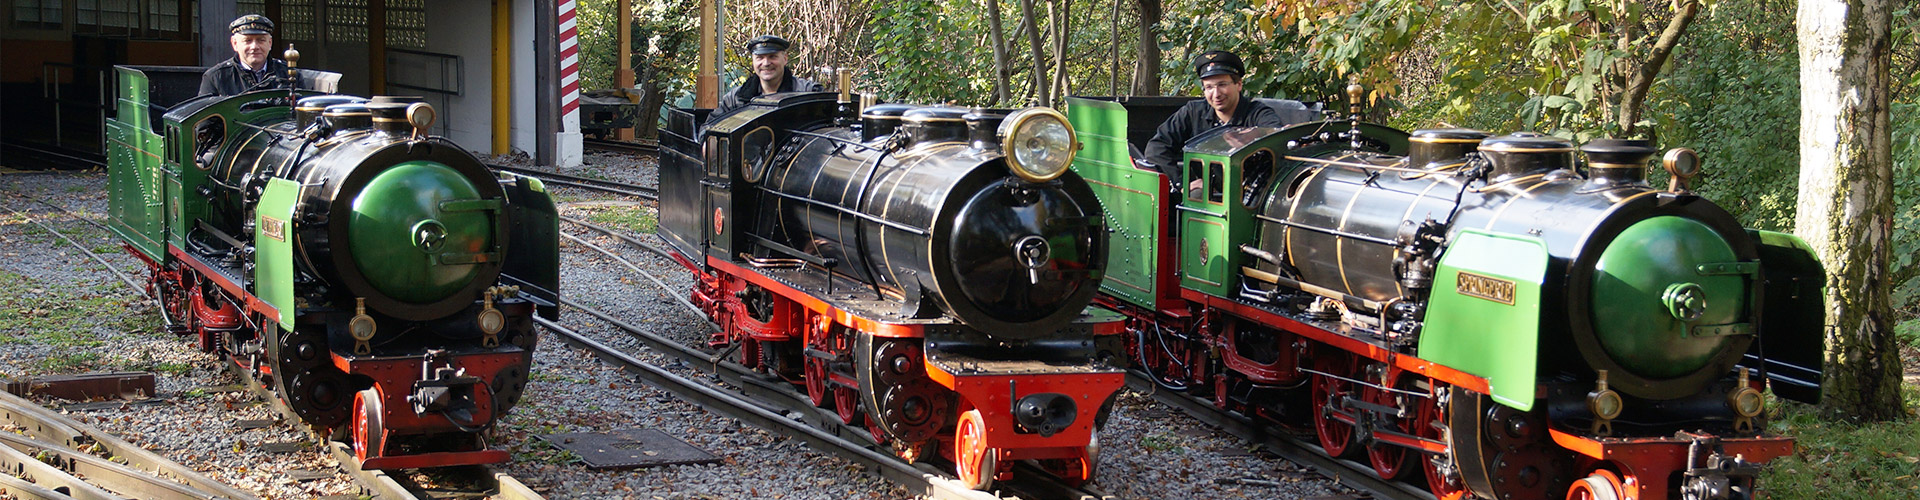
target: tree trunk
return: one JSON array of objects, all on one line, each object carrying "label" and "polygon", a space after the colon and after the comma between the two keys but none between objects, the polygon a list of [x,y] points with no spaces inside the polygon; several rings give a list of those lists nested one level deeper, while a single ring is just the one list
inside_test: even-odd
[{"label": "tree trunk", "polygon": [[1035,94],[1037,98],[1037,105],[1051,108],[1052,104],[1047,91],[1047,83],[1045,71],[1045,52],[1038,30],[1038,21],[1034,13],[1034,0],[1021,0],[1022,15],[1026,20],[1026,30],[1033,60],[1032,80]]},{"label": "tree trunk", "polygon": [[[1700,2],[1688,0],[1676,11],[1650,51],[1645,61],[1639,66],[1624,90],[1617,115],[1622,138],[1633,138],[1635,125],[1639,120],[1646,95],[1680,38],[1700,9]],[[1631,26],[1622,28],[1630,34]]]},{"label": "tree trunk", "polygon": [[990,29],[990,40],[993,52],[995,69],[994,92],[994,98],[996,105],[1006,105],[1010,98],[1010,69],[1008,59],[1007,48],[1003,28],[999,0],[986,0]]},{"label": "tree trunk", "polygon": [[659,111],[664,102],[664,94],[660,80],[663,76],[653,65],[645,65],[642,70],[640,90],[641,96],[636,115],[635,132],[636,137],[643,139],[658,139],[658,132]]},{"label": "tree trunk", "polygon": [[1800,179],[1795,231],[1813,247],[1827,267],[1827,331],[1821,406],[1868,422],[1902,418],[1901,365],[1893,330],[1889,272],[1893,217],[1891,143],[1889,123],[1890,7],[1886,0],[1800,0],[1797,18],[1801,75]]},{"label": "tree trunk", "polygon": [[1138,47],[1132,91],[1132,95],[1145,96],[1158,96],[1162,93],[1159,78],[1161,52],[1157,36],[1157,23],[1161,21],[1163,12],[1163,0],[1139,0],[1139,16]]},{"label": "tree trunk", "polygon": [[1057,6],[1057,17],[1054,42],[1055,48],[1053,59],[1054,62],[1052,79],[1054,87],[1050,95],[1062,100],[1070,94],[1067,70],[1069,57],[1068,53],[1070,40],[1072,12],[1072,0],[1052,0]]}]

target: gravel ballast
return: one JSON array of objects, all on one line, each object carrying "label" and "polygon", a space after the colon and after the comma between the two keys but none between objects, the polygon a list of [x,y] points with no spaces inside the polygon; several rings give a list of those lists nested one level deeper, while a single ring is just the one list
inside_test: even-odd
[{"label": "gravel ballast", "polygon": [[[494,447],[512,452],[513,461],[496,467],[552,498],[680,498],[883,499],[915,497],[856,465],[809,448],[799,442],[699,409],[544,333],[526,397],[487,434]],[[270,453],[260,449],[263,444],[304,440],[303,433],[288,423],[242,430],[244,421],[274,419],[273,410],[256,401],[191,342],[165,333],[151,304],[78,251],[7,212],[0,227],[0,270],[29,284],[21,295],[50,309],[92,307],[101,310],[58,338],[0,342],[0,373],[11,376],[127,369],[158,372],[161,402],[93,407],[73,411],[87,422],[231,484],[273,499],[353,494],[356,486],[320,451]],[[1122,397],[1101,437],[1102,451],[1094,486],[1121,498],[1306,498],[1351,492],[1331,481],[1157,404],[1145,395],[1129,392]],[[698,347],[708,338],[709,325],[648,280],[590,249],[562,240],[562,295],[644,328]],[[536,437],[550,433],[614,431],[632,428],[653,428],[718,456],[721,463],[593,472]],[[98,220],[105,216],[104,173],[0,175],[0,186],[9,192],[30,192]],[[640,229],[656,219],[652,202],[550,185],[566,216]],[[52,210],[17,196],[5,196],[4,204],[40,215],[135,278],[144,279],[145,267],[95,226],[49,214]],[[681,297],[692,287],[692,276],[676,263],[573,224],[561,223],[563,231],[610,250],[666,282]],[[562,310],[562,324],[681,374],[721,386],[716,378],[647,349],[621,331],[578,311]],[[650,185],[655,183],[653,157],[588,152],[587,164],[561,173]],[[10,328],[44,329],[43,324],[7,322]],[[1233,482],[1248,477],[1270,482],[1257,487]],[[643,240],[664,246],[656,236],[635,232]]]}]

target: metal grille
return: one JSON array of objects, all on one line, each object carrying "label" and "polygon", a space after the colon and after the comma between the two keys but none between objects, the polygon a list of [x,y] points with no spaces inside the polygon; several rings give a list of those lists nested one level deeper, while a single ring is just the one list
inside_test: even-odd
[{"label": "metal grille", "polygon": [[275,21],[279,23],[281,36],[288,40],[295,41],[310,42],[315,40],[317,33],[315,25],[316,19],[316,6],[314,0],[282,0],[281,5],[281,19]]},{"label": "metal grille", "polygon": [[425,0],[387,0],[386,5],[386,42],[389,47],[416,49],[425,49],[427,44],[427,17]]},{"label": "metal grille", "polygon": [[368,12],[366,0],[327,0],[325,12],[327,42],[366,43],[368,39]]}]

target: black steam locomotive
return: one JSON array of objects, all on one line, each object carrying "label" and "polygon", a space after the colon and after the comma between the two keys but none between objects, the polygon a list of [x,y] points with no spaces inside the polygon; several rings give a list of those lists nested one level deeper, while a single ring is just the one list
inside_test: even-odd
[{"label": "black steam locomotive", "polygon": [[1068,169],[1078,143],[1065,117],[1049,109],[979,110],[899,105],[860,106],[828,92],[766,95],[731,113],[708,117],[709,110],[676,110],[670,117],[661,160],[661,229],[683,264],[700,277],[692,297],[724,330],[710,340],[715,347],[737,348],[742,362],[803,386],[818,405],[833,407],[847,425],[865,424],[876,439],[909,460],[937,454],[955,462],[959,479],[979,489],[1009,472],[1012,459],[1035,459],[1064,479],[1084,481],[1091,476],[1098,451],[1095,431],[1124,375],[1107,361],[1121,353],[1119,316],[1088,306],[1106,267],[1107,237],[1100,205],[1085,181]]}]

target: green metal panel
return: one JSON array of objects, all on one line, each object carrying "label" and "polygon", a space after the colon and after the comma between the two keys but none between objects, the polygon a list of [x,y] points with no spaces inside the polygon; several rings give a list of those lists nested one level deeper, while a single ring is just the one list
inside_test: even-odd
[{"label": "green metal panel", "polygon": [[1111,252],[1101,290],[1106,293],[1139,306],[1151,308],[1157,295],[1155,271],[1158,267],[1159,197],[1163,175],[1131,167],[1127,140],[1128,112],[1124,106],[1115,102],[1077,98],[1067,98],[1067,115],[1083,148],[1076,155],[1072,169],[1088,182],[1105,209]]},{"label": "green metal panel", "polygon": [[382,293],[405,302],[423,304],[439,301],[469,285],[481,271],[477,263],[500,259],[493,223],[502,201],[481,199],[478,189],[456,170],[437,162],[414,161],[392,166],[371,179],[351,203],[352,211],[347,221],[348,246],[355,264],[372,285]]},{"label": "green metal panel", "polygon": [[1419,342],[1418,356],[1489,380],[1493,400],[1520,410],[1530,410],[1534,400],[1540,328],[1541,288],[1550,258],[1544,241],[1533,237],[1492,233],[1469,229],[1461,232],[1443,254]]},{"label": "green metal panel", "polygon": [[162,174],[162,160],[168,154],[163,139],[150,128],[148,98],[148,77],[137,69],[118,67],[116,71],[119,93],[116,117],[106,121],[106,142],[103,146],[108,158],[109,226],[113,232],[137,250],[156,260],[164,258],[164,246],[161,242],[164,230]]},{"label": "green metal panel", "polygon": [[1619,234],[1604,250],[1594,268],[1592,321],[1599,341],[1609,357],[1634,374],[1651,379],[1666,379],[1689,375],[1709,367],[1735,340],[1729,336],[1751,333],[1747,318],[1748,276],[1755,266],[1740,263],[1730,244],[1713,229],[1693,219],[1663,215],[1639,221]]},{"label": "green metal panel", "polygon": [[256,220],[254,226],[254,294],[268,304],[276,308],[279,314],[278,320],[285,332],[293,329],[296,310],[294,302],[294,270],[292,242],[293,224],[293,208],[299,198],[299,184],[285,179],[275,178],[270,180],[256,207]]},{"label": "green metal panel", "polygon": [[[1180,222],[1181,249],[1179,259],[1182,272],[1181,286],[1217,296],[1227,296],[1239,273],[1237,244],[1248,241],[1248,212],[1238,205],[1237,158],[1188,152],[1183,171],[1181,209],[1176,214]],[[1216,182],[1224,190],[1218,203],[1212,200],[1210,191]],[[1194,179],[1199,179],[1197,188]]]}]

